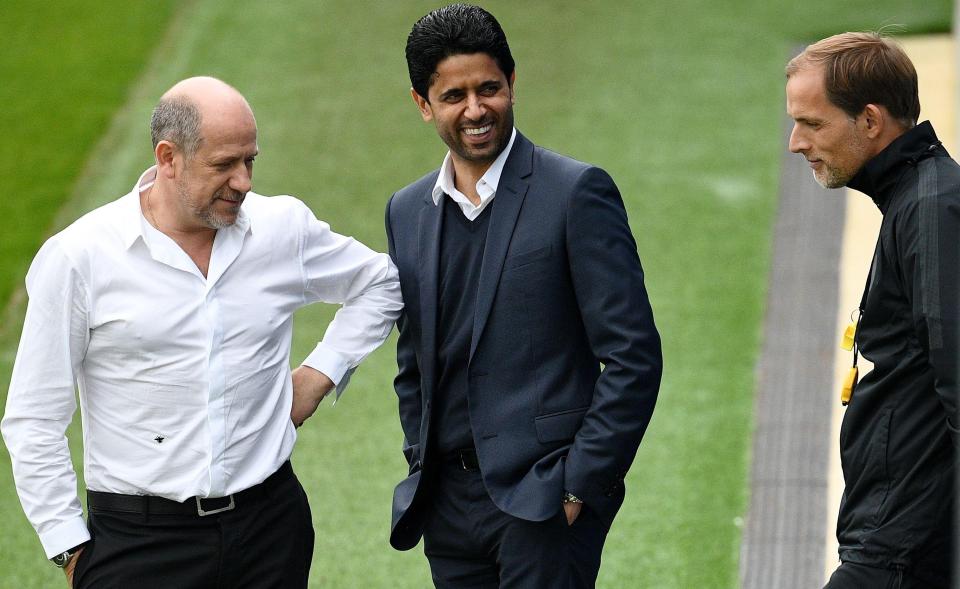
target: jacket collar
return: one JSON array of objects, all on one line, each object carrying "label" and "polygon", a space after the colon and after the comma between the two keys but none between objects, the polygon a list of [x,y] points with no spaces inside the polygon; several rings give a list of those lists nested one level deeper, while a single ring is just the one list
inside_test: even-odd
[{"label": "jacket collar", "polygon": [[[529,178],[533,171],[534,145],[518,131],[501,175],[491,213],[479,278],[470,353],[471,359],[489,315],[510,240],[529,186]],[[432,191],[436,177],[432,176],[422,195],[425,205],[421,208],[419,222],[419,276],[422,350],[423,393],[425,398],[432,396],[436,376],[434,362],[436,339],[440,247],[444,207],[433,205]]]},{"label": "jacket collar", "polygon": [[946,153],[928,120],[903,133],[882,151],[867,162],[855,176],[848,182],[847,186],[870,196],[881,211],[885,212],[893,188],[905,170],[915,165],[921,160],[934,155],[942,155]]}]

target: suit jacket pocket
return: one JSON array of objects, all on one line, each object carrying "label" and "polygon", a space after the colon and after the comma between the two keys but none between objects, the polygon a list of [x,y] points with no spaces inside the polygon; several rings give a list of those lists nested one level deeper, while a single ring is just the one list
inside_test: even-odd
[{"label": "suit jacket pocket", "polygon": [[572,439],[580,428],[583,418],[589,407],[584,407],[543,415],[535,418],[535,423],[538,440],[543,443],[555,442]]},{"label": "suit jacket pocket", "polygon": [[506,258],[504,265],[505,269],[514,268],[528,264],[541,259],[549,257],[551,250],[551,246],[547,245],[536,249],[512,255]]}]

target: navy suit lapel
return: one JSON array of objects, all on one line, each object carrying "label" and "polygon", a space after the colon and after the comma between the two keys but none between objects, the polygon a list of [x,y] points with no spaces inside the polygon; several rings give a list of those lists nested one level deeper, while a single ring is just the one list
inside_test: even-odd
[{"label": "navy suit lapel", "polygon": [[438,308],[438,281],[441,237],[444,207],[435,205],[432,199],[432,195],[428,192],[419,219],[419,263],[421,335],[422,352],[420,359],[424,402],[431,398],[435,384],[436,332]]},{"label": "navy suit lapel", "polygon": [[472,358],[485,326],[494,300],[505,258],[529,184],[527,179],[532,171],[533,144],[518,132],[511,152],[506,161],[492,206],[492,211],[480,273],[470,351],[470,360]]}]

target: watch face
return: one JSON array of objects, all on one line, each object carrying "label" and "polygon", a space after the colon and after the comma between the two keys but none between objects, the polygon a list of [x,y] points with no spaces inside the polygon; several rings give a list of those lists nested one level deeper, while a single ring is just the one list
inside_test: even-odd
[{"label": "watch face", "polygon": [[72,556],[78,551],[79,547],[69,550],[68,550],[53,557],[51,560],[55,565],[63,569],[67,564]]}]

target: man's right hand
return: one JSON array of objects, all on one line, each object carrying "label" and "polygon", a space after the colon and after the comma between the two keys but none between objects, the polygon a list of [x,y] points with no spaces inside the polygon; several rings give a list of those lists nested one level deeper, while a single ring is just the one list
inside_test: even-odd
[{"label": "man's right hand", "polygon": [[295,426],[298,427],[315,412],[322,399],[336,386],[325,374],[307,366],[300,366],[292,372],[293,398],[293,404],[291,410],[291,418]]},{"label": "man's right hand", "polygon": [[563,502],[563,507],[568,526],[572,526],[573,524],[579,516],[582,508],[582,503]]},{"label": "man's right hand", "polygon": [[67,578],[68,583],[68,587],[72,589],[74,586],[74,570],[80,556],[86,548],[82,546],[69,560],[63,570]]}]

